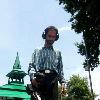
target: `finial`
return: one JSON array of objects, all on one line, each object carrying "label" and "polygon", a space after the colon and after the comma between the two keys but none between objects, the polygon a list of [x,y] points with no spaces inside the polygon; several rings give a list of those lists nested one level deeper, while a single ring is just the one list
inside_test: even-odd
[{"label": "finial", "polygon": [[20,64],[18,52],[17,53],[17,54],[14,65],[13,64],[13,69],[21,69],[21,65]]}]

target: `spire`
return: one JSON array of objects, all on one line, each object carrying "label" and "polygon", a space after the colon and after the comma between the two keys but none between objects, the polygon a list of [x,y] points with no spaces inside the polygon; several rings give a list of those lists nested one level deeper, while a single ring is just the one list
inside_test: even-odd
[{"label": "spire", "polygon": [[17,54],[14,65],[13,64],[13,69],[21,69],[21,65],[20,64],[18,52],[17,53]]},{"label": "spire", "polygon": [[17,55],[13,66],[13,70],[6,75],[8,78],[9,76],[8,83],[13,83],[11,82],[18,83],[24,83],[24,78],[27,74],[22,70],[21,71],[21,67],[18,53],[17,51]]}]

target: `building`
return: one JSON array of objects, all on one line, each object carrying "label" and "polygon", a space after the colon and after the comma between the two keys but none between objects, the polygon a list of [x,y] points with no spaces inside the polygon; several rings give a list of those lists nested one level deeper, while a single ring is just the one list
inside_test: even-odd
[{"label": "building", "polygon": [[2,86],[0,86],[0,100],[30,100],[30,94],[29,96],[26,92],[26,88],[24,84],[24,78],[27,74],[23,71],[22,72],[21,67],[19,59],[18,52],[17,53],[17,57],[16,55],[15,63],[14,63],[12,71],[10,72],[6,75],[8,78],[8,83]]}]

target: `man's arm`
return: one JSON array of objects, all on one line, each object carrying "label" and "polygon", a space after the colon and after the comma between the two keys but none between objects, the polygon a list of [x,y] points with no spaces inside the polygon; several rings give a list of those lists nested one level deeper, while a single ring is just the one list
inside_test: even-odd
[{"label": "man's arm", "polygon": [[64,75],[63,70],[63,66],[62,59],[61,52],[59,52],[59,62],[58,66],[59,70],[58,68],[59,74],[59,80],[60,84],[65,83]]},{"label": "man's arm", "polygon": [[65,95],[65,84],[66,82],[64,78],[63,67],[62,59],[61,52],[59,52],[59,81],[61,85],[61,95]]},{"label": "man's arm", "polygon": [[28,70],[28,74],[32,73],[32,71],[36,72],[36,63],[35,65],[36,59],[36,51],[34,51],[34,53],[32,55],[32,59],[30,63],[29,64]]}]

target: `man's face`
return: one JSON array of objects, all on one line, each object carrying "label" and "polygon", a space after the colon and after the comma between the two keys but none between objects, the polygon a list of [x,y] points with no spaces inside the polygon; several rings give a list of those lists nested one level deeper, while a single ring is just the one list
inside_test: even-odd
[{"label": "man's face", "polygon": [[56,38],[56,31],[52,29],[50,30],[49,30],[46,36],[46,40],[49,45],[52,45],[54,42]]}]

